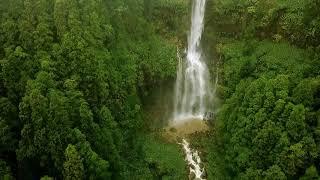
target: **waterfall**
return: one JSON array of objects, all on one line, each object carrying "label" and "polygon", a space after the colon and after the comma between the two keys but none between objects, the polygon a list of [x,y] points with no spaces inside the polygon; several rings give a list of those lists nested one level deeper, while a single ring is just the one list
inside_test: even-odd
[{"label": "waterfall", "polygon": [[206,64],[204,61],[201,50],[200,43],[204,26],[204,20],[205,8],[206,0],[194,0],[192,8],[191,24],[191,28],[190,33],[188,37],[188,46],[185,52],[186,57],[181,58],[179,50],[177,54],[179,62],[177,70],[177,75],[175,89],[174,109],[173,118],[175,123],[180,122],[184,120],[191,119],[202,119],[207,110],[209,104],[212,98],[211,90],[210,85],[210,77],[208,69]]}]

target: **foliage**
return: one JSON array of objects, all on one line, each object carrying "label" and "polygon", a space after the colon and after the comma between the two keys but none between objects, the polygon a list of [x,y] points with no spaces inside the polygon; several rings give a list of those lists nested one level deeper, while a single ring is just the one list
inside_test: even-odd
[{"label": "foliage", "polygon": [[167,37],[176,38],[173,36],[177,36],[184,38],[185,38],[185,32],[187,28],[185,23],[181,23],[182,18],[186,21],[188,20],[185,15],[188,14],[189,6],[189,1],[181,0],[162,0],[154,1],[152,4],[151,1],[146,0],[146,2],[149,2],[149,9],[152,9],[152,13],[150,13],[149,19],[155,21],[155,25],[156,31],[160,33],[165,35]]},{"label": "foliage", "polygon": [[151,172],[154,178],[159,177],[162,179],[186,179],[187,176],[185,167],[186,167],[184,160],[184,155],[181,149],[178,145],[166,142],[162,139],[150,135],[146,137],[146,142],[144,145],[145,159],[147,162]]},{"label": "foliage", "polygon": [[13,178],[11,172],[11,171],[10,167],[6,164],[6,162],[1,159],[0,160],[0,175],[1,179],[8,180],[14,179]]},{"label": "foliage", "polygon": [[[223,104],[219,110],[215,123],[215,132],[214,137],[208,137],[208,153],[206,157],[210,160],[208,164],[209,173],[214,175],[210,178],[225,179],[316,179],[320,170],[319,163],[320,150],[319,145],[319,116],[320,73],[319,58],[319,0],[273,0],[269,1],[255,0],[244,0],[240,1],[228,0],[210,0],[207,2],[206,23],[204,34],[205,42],[208,47],[207,51],[215,60],[215,64],[219,68],[212,68],[219,77],[219,83],[216,95],[223,100]],[[218,169],[219,173],[214,173]]]},{"label": "foliage", "polygon": [[80,157],[75,147],[76,146],[70,145],[69,144],[65,152],[66,160],[64,163],[64,179],[70,180],[83,179],[84,175],[83,174],[84,168]]},{"label": "foliage", "polygon": [[319,0],[307,0],[303,1],[299,0],[273,0],[269,1],[259,0],[243,0],[239,1],[231,0],[210,0],[208,3],[207,20],[210,25],[208,27],[207,33],[217,32],[217,37],[226,37],[238,38],[243,37],[250,38],[255,37],[272,39],[278,41],[285,39],[296,45],[303,47],[311,46],[316,47],[319,45],[319,17]]},{"label": "foliage", "polygon": [[[12,0],[0,2],[0,179],[183,179],[187,176],[182,154],[177,145],[171,144],[151,135],[146,135],[148,122],[143,113],[142,99],[161,83],[168,82],[174,78],[176,69],[176,47],[186,35],[190,1],[180,0]],[[209,179],[318,179],[320,170],[320,70],[320,23],[319,0],[207,0],[205,32],[203,38],[207,44],[208,58],[215,57],[215,62],[209,62],[219,79],[217,94],[224,102],[217,116],[214,131],[197,142],[205,154],[205,163]]]},{"label": "foliage", "polygon": [[[130,171],[134,159],[142,169],[148,169],[141,151],[143,142],[137,143],[144,126],[140,95],[156,86],[158,82],[165,81],[175,76],[176,48],[174,41],[168,40],[175,35],[174,29],[178,27],[176,13],[183,15],[185,4],[181,1],[172,2],[168,7],[164,1],[134,0],[20,0],[0,1],[0,135],[1,177],[9,177],[32,179],[51,179],[125,179],[125,174]],[[161,35],[157,22],[171,28]],[[166,9],[170,9],[170,19],[162,17],[158,14],[165,14]]]},{"label": "foliage", "polygon": [[225,85],[223,94],[226,100],[217,117],[217,128],[222,146],[226,172],[229,177],[237,179],[272,179],[276,177],[280,179],[297,178],[302,176],[306,167],[319,163],[319,139],[316,132],[319,127],[319,96],[320,78],[312,72],[312,61],[304,50],[296,48],[285,43],[274,43],[267,41],[254,41],[241,41],[223,45],[220,50],[224,60],[224,71],[221,79]]}]

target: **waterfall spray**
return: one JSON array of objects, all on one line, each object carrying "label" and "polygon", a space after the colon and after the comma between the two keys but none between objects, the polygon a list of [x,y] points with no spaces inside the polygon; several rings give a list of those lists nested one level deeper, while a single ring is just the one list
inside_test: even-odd
[{"label": "waterfall spray", "polygon": [[181,57],[178,50],[178,55],[179,64],[177,69],[177,75],[175,91],[174,113],[173,115],[174,123],[180,122],[184,120],[197,118],[198,119],[202,119],[207,110],[208,105],[211,101],[212,97],[210,85],[210,77],[208,69],[206,63],[204,62],[201,50],[200,43],[204,26],[204,20],[205,8],[206,0],[194,0],[192,8],[191,24],[191,28],[190,33],[188,39],[188,46],[186,50],[186,57],[184,58]]}]

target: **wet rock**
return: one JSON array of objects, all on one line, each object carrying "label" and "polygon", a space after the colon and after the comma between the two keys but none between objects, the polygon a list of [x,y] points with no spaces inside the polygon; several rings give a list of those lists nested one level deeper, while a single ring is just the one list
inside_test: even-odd
[{"label": "wet rock", "polygon": [[189,164],[189,167],[193,169],[195,169],[195,166],[193,164]]},{"label": "wet rock", "polygon": [[207,178],[207,174],[205,170],[204,170],[201,176],[202,179],[206,179]]},{"label": "wet rock", "polygon": [[204,164],[202,163],[200,163],[199,166],[202,170],[204,168]]},{"label": "wet rock", "polygon": [[195,156],[192,157],[193,161],[197,162],[197,160]]},{"label": "wet rock", "polygon": [[189,175],[189,180],[194,180],[196,176],[195,173],[191,172]]},{"label": "wet rock", "polygon": [[182,140],[183,138],[179,136],[176,137],[177,142],[182,142]]}]

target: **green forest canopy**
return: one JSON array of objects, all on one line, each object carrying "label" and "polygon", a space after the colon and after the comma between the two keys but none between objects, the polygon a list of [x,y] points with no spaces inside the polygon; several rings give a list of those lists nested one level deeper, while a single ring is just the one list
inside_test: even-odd
[{"label": "green forest canopy", "polygon": [[[149,91],[157,83],[174,77],[176,64],[176,47],[173,34],[177,31],[177,16],[184,16],[186,6],[183,2],[171,3],[168,7],[165,0],[152,4],[148,1],[135,0],[14,0],[0,2],[0,132],[0,178],[37,179],[44,176],[62,179],[127,179],[135,176],[149,174],[143,170],[148,167],[144,161],[143,142],[139,137],[144,128],[141,99],[145,91]],[[166,16],[162,9],[166,10],[170,16]]]},{"label": "green forest canopy", "polygon": [[217,94],[223,101],[216,118],[214,136],[205,139],[208,153],[207,157],[209,176],[214,179],[319,179],[320,165],[320,13],[319,9],[320,1],[316,0],[279,0],[265,1],[261,0],[253,1],[213,0],[208,2],[205,35],[205,42],[213,42],[211,53],[215,52],[216,63],[219,68],[219,84],[217,88]]},{"label": "green forest canopy", "polygon": [[[0,6],[0,179],[97,179],[184,179],[187,171],[183,166],[183,158],[176,146],[163,142],[152,135],[147,125],[142,102],[148,93],[161,82],[175,78],[176,62],[176,49],[186,38],[190,1],[178,0],[14,0],[7,1],[1,0]],[[198,142],[204,145],[206,168],[209,179],[319,179],[320,165],[320,2],[316,0],[240,0],[207,0],[206,21],[203,39],[207,56],[215,61],[209,63],[213,76],[218,74],[219,80],[216,94],[222,101],[210,135]]]}]

